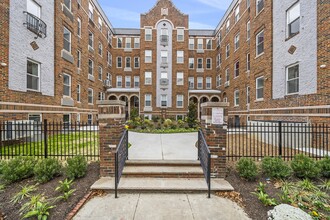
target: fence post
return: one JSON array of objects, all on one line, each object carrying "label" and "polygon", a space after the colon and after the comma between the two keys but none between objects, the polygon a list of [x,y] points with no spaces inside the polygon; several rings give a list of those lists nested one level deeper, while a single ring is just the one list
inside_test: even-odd
[{"label": "fence post", "polygon": [[279,145],[279,152],[278,152],[280,157],[281,155],[282,157],[282,121],[277,122],[279,123],[278,131],[279,133],[278,139]]},{"label": "fence post", "polygon": [[44,119],[44,157],[47,158],[48,156],[48,140],[47,133],[48,135],[47,124],[47,119]]}]

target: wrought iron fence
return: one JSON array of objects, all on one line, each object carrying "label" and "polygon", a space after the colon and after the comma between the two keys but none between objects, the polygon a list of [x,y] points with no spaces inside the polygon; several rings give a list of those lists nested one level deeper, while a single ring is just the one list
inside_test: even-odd
[{"label": "wrought iron fence", "polygon": [[53,122],[49,122],[45,119],[43,122],[29,121],[21,120],[23,121],[10,121],[0,122],[0,159],[10,159],[17,156],[30,156],[47,158],[48,157],[55,157],[62,160],[77,155],[81,155],[85,157],[89,160],[99,160],[99,129],[98,124],[94,124],[77,122],[73,123]]},{"label": "wrought iron fence", "polygon": [[202,130],[199,130],[198,133],[198,159],[199,159],[203,170],[204,176],[208,186],[208,198],[210,198],[211,186],[211,154],[209,148],[207,144],[203,133]]},{"label": "wrought iron fence", "polygon": [[280,156],[283,158],[288,160],[293,158],[297,154],[305,154],[312,158],[319,159],[324,157],[330,154],[329,142],[330,138],[330,128],[328,124],[312,124],[304,123],[263,121],[250,121],[249,123],[237,125],[233,124],[228,126],[227,139],[227,158],[230,160],[236,160],[242,157],[248,157],[258,159],[268,156],[273,157]]},{"label": "wrought iron fence", "polygon": [[128,158],[128,132],[129,131],[125,130],[122,136],[116,151],[115,156],[115,198],[118,198],[118,187],[126,161]]}]

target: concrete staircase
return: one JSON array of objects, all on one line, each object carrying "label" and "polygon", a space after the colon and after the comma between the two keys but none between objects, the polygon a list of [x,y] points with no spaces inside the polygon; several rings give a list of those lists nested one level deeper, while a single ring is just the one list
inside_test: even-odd
[{"label": "concrete staircase", "polygon": [[[187,192],[194,193],[207,192],[208,189],[201,166],[199,161],[189,160],[128,160],[126,163],[119,185],[119,192],[177,192]],[[228,182],[223,179],[211,179],[211,191],[230,191],[235,190]],[[114,178],[101,178],[90,188],[113,191],[114,189]]]}]

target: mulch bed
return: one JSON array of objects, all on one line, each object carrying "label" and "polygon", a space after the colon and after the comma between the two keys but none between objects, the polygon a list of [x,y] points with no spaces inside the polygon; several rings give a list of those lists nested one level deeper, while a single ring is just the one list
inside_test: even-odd
[{"label": "mulch bed", "polygon": [[[99,163],[91,163],[88,167],[87,175],[85,177],[75,180],[72,188],[76,190],[67,202],[63,201],[58,201],[54,204],[56,207],[50,210],[50,214],[49,219],[58,220],[64,220],[68,214],[72,211],[79,202],[90,190],[90,186],[94,183],[99,179]],[[32,178],[16,183],[12,184],[6,188],[4,192],[0,193],[0,219],[20,219],[21,217],[18,212],[21,207],[27,200],[25,200],[20,204],[13,205],[13,204],[9,202],[14,195],[22,188],[19,186],[32,185],[36,184],[36,181]],[[38,185],[38,190],[32,194],[43,194],[48,198],[54,198],[59,196],[62,194],[54,189],[59,185],[58,182],[66,178],[62,176],[58,177],[47,183]]]},{"label": "mulch bed", "polygon": [[228,194],[223,195],[219,194],[219,196],[227,197],[227,198],[231,199],[236,202],[243,207],[248,216],[254,220],[267,219],[267,212],[275,207],[268,206],[264,206],[258,199],[256,195],[251,194],[251,192],[255,192],[259,182],[266,184],[265,188],[266,192],[270,197],[278,199],[278,194],[280,194],[280,189],[275,188],[274,182],[268,181],[263,177],[259,177],[254,181],[248,181],[241,178],[237,172],[233,168],[229,168],[227,176],[225,179],[235,188],[235,192]]}]

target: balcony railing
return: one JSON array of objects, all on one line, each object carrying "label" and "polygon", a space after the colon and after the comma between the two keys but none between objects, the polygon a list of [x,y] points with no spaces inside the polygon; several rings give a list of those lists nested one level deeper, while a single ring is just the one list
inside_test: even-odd
[{"label": "balcony railing", "polygon": [[160,37],[160,41],[161,45],[165,45],[164,46],[168,45],[169,37],[168,35],[161,35]]},{"label": "balcony railing", "polygon": [[27,28],[28,29],[32,32],[36,34],[37,36],[42,38],[46,38],[47,34],[47,26],[45,22],[44,22],[39,18],[32,14],[28,12],[25,11],[23,12],[26,16],[26,21],[24,24]]}]

